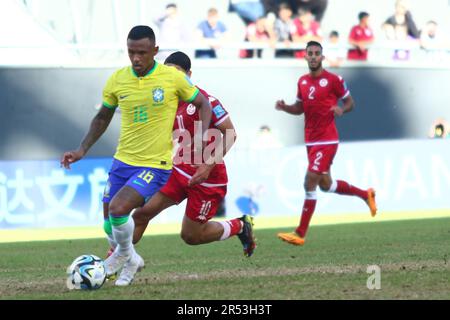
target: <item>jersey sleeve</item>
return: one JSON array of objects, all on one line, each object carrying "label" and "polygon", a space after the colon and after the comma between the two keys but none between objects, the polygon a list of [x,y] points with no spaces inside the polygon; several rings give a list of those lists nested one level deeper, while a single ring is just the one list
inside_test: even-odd
[{"label": "jersey sleeve", "polygon": [[212,109],[212,116],[211,121],[214,125],[216,127],[218,126],[229,117],[229,115],[225,108],[223,106],[220,101],[215,98],[210,96],[209,99]]},{"label": "jersey sleeve", "polygon": [[355,41],[357,40],[356,31],[356,27],[352,27],[352,28],[349,34],[349,40],[353,40]]},{"label": "jersey sleeve", "polygon": [[111,109],[114,109],[118,107],[118,99],[115,93],[115,75],[112,75],[108,80],[103,90],[103,96],[102,101],[104,106]]},{"label": "jersey sleeve", "polygon": [[193,85],[189,77],[180,71],[174,69],[174,80],[177,94],[180,99],[181,100],[190,103],[196,98],[199,92],[199,89]]},{"label": "jersey sleeve", "polygon": [[336,76],[334,80],[334,87],[333,85],[335,96],[339,99],[343,99],[349,96],[350,94],[350,92],[344,79],[340,76]]}]

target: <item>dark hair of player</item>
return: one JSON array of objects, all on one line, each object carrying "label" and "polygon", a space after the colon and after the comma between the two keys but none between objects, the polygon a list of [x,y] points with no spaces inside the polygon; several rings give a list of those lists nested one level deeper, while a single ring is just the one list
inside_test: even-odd
[{"label": "dark hair of player", "polygon": [[148,27],[150,26],[138,25],[140,26],[136,26],[131,29],[128,35],[128,39],[133,40],[140,40],[145,38],[149,38],[150,40],[154,42],[155,40],[155,34],[152,28]]},{"label": "dark hair of player", "polygon": [[366,17],[367,17],[370,15],[366,12],[361,12],[358,14],[358,18],[360,21]]},{"label": "dark hair of player", "polygon": [[306,46],[306,51],[309,47],[313,46],[317,46],[320,47],[321,51],[323,51],[323,47],[322,46],[319,42],[315,41],[309,41]]},{"label": "dark hair of player", "polygon": [[180,51],[177,51],[168,56],[165,61],[164,64],[173,64],[178,66],[181,67],[184,71],[189,72],[191,68],[191,61],[189,57],[184,53]]}]

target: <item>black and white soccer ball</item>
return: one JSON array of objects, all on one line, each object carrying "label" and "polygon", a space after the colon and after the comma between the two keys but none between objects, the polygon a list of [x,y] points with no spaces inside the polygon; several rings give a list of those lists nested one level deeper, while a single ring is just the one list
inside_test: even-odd
[{"label": "black and white soccer ball", "polygon": [[106,280],[106,273],[104,265],[104,261],[100,258],[94,255],[88,254],[90,255],[84,255],[77,257],[67,269],[68,278],[66,282],[67,286],[70,290],[76,289],[81,290],[93,290],[98,289],[102,287]]}]

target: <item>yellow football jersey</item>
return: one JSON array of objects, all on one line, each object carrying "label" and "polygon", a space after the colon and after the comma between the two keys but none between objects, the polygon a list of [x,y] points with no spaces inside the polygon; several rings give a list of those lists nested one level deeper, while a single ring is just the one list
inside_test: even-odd
[{"label": "yellow football jersey", "polygon": [[119,160],[130,165],[152,167],[163,169],[172,169],[172,131],[179,100],[191,102],[195,99],[199,91],[190,81],[189,77],[173,67],[160,64],[155,61],[155,65],[145,77],[138,77],[131,66],[120,69],[109,78],[103,91],[103,106],[110,108],[121,108],[121,128],[118,146],[114,157]]}]

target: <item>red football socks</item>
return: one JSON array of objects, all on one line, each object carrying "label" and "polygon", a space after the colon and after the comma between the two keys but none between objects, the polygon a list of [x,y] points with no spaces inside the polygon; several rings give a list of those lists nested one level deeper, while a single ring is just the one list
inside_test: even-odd
[{"label": "red football socks", "polygon": [[315,199],[305,199],[301,218],[300,225],[296,230],[296,233],[299,235],[303,238],[305,237],[309,226],[309,224],[314,212],[317,200]]},{"label": "red football socks", "polygon": [[363,199],[363,200],[367,200],[368,196],[368,192],[366,190],[362,190],[346,182],[341,180],[337,180],[337,187],[335,192],[339,194],[346,195],[357,196]]},{"label": "red football socks", "polygon": [[228,220],[227,222],[230,226],[230,233],[229,237],[233,236],[239,233],[241,233],[240,232],[242,228],[242,222],[240,219],[236,218],[237,219]]}]

